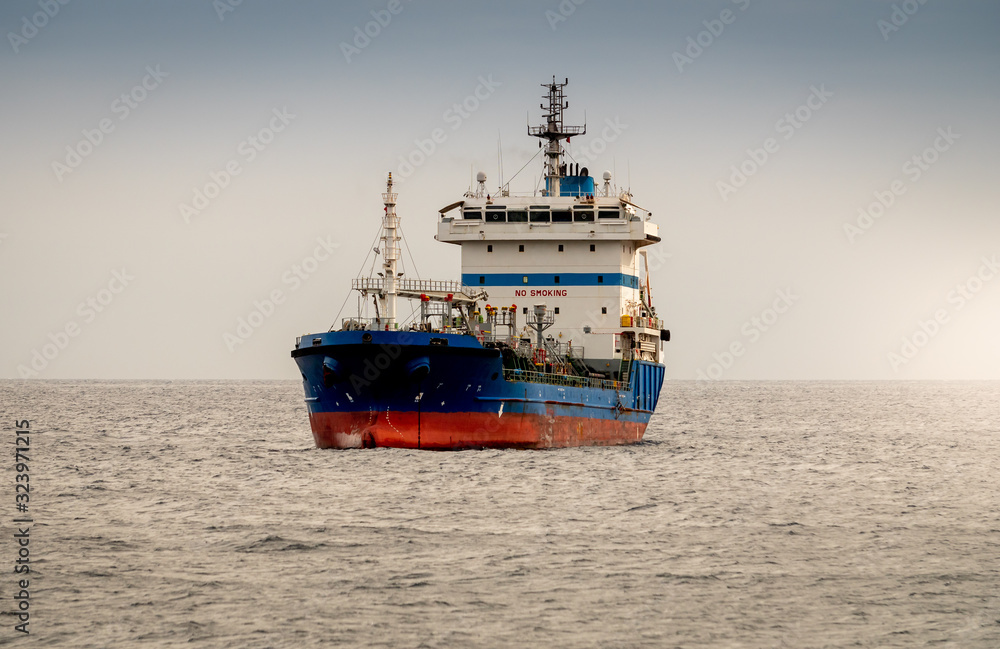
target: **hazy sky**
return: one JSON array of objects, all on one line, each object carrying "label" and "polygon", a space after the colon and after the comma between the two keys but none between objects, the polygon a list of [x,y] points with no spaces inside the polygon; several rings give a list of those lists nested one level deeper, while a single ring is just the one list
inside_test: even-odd
[{"label": "hazy sky", "polygon": [[[0,165],[0,377],[77,378],[295,378],[298,372],[289,356],[296,335],[326,330],[335,319],[379,226],[386,171],[400,178],[398,210],[420,277],[459,278],[459,248],[434,241],[438,208],[461,198],[473,170],[484,170],[496,187],[498,133],[508,178],[538,150],[524,123],[540,123],[541,82],[570,77],[568,123],[588,122],[589,136],[572,141],[573,153],[596,173],[610,169],[660,225],[663,242],[653,256],[652,297],[673,335],[665,356],[670,379],[1000,379],[1000,125],[1000,5],[986,0],[623,2],[589,0],[486,2],[155,1],[7,0],[0,5],[0,121],[3,131]],[[515,190],[533,189],[541,169],[536,160],[512,183]],[[261,309],[244,341],[234,345],[240,320]]]}]

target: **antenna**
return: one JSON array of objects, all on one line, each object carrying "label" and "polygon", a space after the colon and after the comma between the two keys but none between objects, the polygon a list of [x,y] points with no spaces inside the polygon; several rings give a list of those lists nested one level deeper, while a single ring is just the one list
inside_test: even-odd
[{"label": "antenna", "polygon": [[[399,236],[399,220],[395,213],[397,194],[392,191],[393,183],[390,171],[388,176],[386,190],[382,195],[385,207],[381,240],[383,245],[383,274],[382,292],[377,296],[373,294],[373,299],[379,299],[382,303],[382,312],[387,326],[395,324],[396,316],[397,276],[397,261],[400,257]],[[378,302],[376,302],[376,318],[379,318]]]},{"label": "antenna", "polygon": [[[642,253],[644,264],[644,272],[646,283],[646,300],[648,305],[651,305],[651,297],[650,280],[649,273],[648,256],[645,250],[642,251]],[[650,307],[650,311],[652,310]]]},{"label": "antenna", "polygon": [[586,134],[586,126],[564,126],[563,119],[563,112],[568,107],[568,103],[565,99],[564,88],[568,83],[568,77],[564,83],[557,83],[553,75],[552,83],[540,84],[549,91],[542,97],[548,99],[548,108],[542,103],[541,108],[546,111],[543,115],[545,119],[545,124],[535,127],[528,126],[528,134],[548,141],[545,151],[546,196],[560,196],[560,180],[562,176],[560,169],[561,157],[564,154],[559,140]]},{"label": "antenna", "polygon": [[500,183],[501,196],[504,185],[503,178],[502,155],[502,142],[500,130],[498,128],[498,172]]}]

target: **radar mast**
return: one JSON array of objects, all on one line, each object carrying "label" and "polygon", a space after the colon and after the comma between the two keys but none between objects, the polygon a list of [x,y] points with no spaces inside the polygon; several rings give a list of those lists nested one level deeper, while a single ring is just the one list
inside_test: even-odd
[{"label": "radar mast", "polygon": [[[560,196],[561,163],[562,147],[559,140],[565,139],[569,141],[569,137],[586,134],[586,126],[564,126],[563,119],[563,111],[568,108],[568,103],[565,99],[564,88],[568,83],[568,78],[562,83],[557,83],[554,76],[550,84],[540,84],[549,91],[542,97],[548,99],[547,113],[543,115],[547,123],[536,127],[528,127],[528,134],[548,141],[545,150],[545,166],[546,188],[548,196]],[[545,104],[540,104],[541,109],[546,110]]]},{"label": "radar mast", "polygon": [[383,291],[380,297],[382,315],[384,323],[388,328],[396,325],[397,270],[397,262],[400,256],[400,247],[398,231],[398,218],[395,212],[397,194],[392,191],[393,181],[389,172],[386,191],[382,195],[385,208],[384,212],[382,242],[384,281],[383,279]]}]

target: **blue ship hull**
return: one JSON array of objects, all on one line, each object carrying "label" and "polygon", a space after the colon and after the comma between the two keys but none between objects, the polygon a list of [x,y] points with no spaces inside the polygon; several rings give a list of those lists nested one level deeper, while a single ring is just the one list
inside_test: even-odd
[{"label": "blue ship hull", "polygon": [[538,448],[635,443],[641,439],[655,407],[664,378],[663,364],[633,360],[624,382],[609,381],[504,369],[502,350],[484,347],[474,336],[406,331],[339,331],[304,336],[292,354],[301,372],[315,444],[322,448],[394,447],[436,449],[489,448]]}]

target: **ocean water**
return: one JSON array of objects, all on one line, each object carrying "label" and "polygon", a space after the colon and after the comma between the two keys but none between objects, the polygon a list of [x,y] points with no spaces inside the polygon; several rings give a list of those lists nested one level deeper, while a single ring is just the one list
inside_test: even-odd
[{"label": "ocean water", "polygon": [[13,420],[31,421],[30,636],[14,631],[13,570],[0,570],[0,645],[85,648],[182,647],[919,647],[1000,648],[1000,383],[667,382],[644,443],[628,447],[525,451],[317,450],[313,444],[298,382],[2,382],[0,386],[5,443],[0,564],[15,565]]}]

